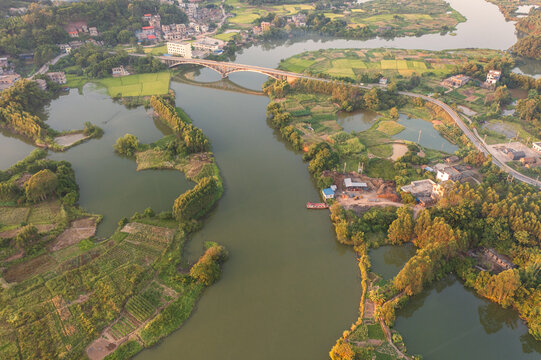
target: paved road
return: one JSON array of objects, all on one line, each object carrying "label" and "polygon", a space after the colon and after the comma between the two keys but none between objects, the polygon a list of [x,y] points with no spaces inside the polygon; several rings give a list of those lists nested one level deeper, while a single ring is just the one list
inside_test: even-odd
[{"label": "paved road", "polygon": [[476,146],[477,149],[487,155],[491,155],[493,162],[504,171],[511,175],[518,180],[541,188],[541,182],[522,174],[508,166],[508,165],[498,160],[496,156],[493,152],[495,151],[486,145],[486,144],[479,136],[476,131],[472,132],[455,111],[448,105],[443,102],[428,96],[407,92],[399,92],[400,94],[412,97],[418,97],[437,105],[447,112],[472,143]]},{"label": "paved road", "polygon": [[53,59],[44,64],[40,69],[31,76],[30,75],[29,79],[33,79],[36,75],[41,75],[47,73],[49,69],[49,66],[52,65],[56,64],[61,58],[66,56],[69,54],[65,53],[64,53],[59,55]]}]

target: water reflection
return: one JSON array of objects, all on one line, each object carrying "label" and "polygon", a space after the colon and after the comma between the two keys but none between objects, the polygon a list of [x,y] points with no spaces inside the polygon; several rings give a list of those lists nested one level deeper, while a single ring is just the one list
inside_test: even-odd
[{"label": "water reflection", "polygon": [[405,338],[409,353],[422,353],[424,359],[448,360],[455,359],[539,359],[541,352],[540,343],[535,341],[527,332],[527,328],[512,309],[505,309],[485,299],[480,298],[453,277],[448,277],[439,281],[419,295],[412,298],[398,313],[398,317],[395,325]]},{"label": "water reflection", "polygon": [[421,119],[411,118],[404,114],[400,114],[400,118],[397,122],[405,127],[405,129],[391,138],[417,142],[423,146],[431,149],[443,151],[449,153],[453,153],[459,148],[447,140],[435,129],[432,123]]},{"label": "water reflection", "polygon": [[371,249],[369,253],[371,264],[371,271],[380,275],[385,279],[392,279],[401,270],[404,265],[416,252],[416,248],[411,244],[406,244],[401,246],[383,246],[375,249]]},{"label": "water reflection", "polygon": [[92,139],[63,153],[50,153],[50,158],[57,160],[68,160],[75,170],[77,181],[80,187],[80,205],[90,212],[105,215],[98,229],[98,236],[105,237],[112,233],[121,217],[130,216],[136,211],[141,212],[147,207],[151,207],[156,211],[170,210],[174,199],[181,193],[192,186],[180,172],[166,170],[137,172],[135,160],[118,156],[112,149],[116,139],[128,133],[137,136],[142,143],[149,143],[157,140],[169,132],[168,128],[150,116],[143,107],[128,109],[122,105],[114,102],[96,87],[86,85],[83,90],[84,95],[80,95],[77,91],[72,91],[67,95],[53,101],[49,108],[49,124],[56,129],[65,129],[80,128],[84,122],[89,121],[103,128],[105,134],[99,139]]},{"label": "water reflection", "polygon": [[336,116],[338,124],[342,127],[344,131],[349,132],[359,132],[363,131],[368,130],[379,116],[377,113],[369,110],[361,110],[363,111],[345,112],[338,112]]}]

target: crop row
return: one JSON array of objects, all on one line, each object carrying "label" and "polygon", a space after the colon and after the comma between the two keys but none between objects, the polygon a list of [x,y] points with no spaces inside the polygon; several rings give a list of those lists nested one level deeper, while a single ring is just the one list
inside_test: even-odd
[{"label": "crop row", "polygon": [[129,319],[128,318],[123,316],[119,321],[112,326],[111,331],[112,336],[116,339],[118,339],[128,335],[136,329],[136,325]]},{"label": "crop row", "polygon": [[137,295],[129,300],[127,303],[126,308],[137,320],[142,322],[149,318],[153,313],[155,309],[143,296]]}]

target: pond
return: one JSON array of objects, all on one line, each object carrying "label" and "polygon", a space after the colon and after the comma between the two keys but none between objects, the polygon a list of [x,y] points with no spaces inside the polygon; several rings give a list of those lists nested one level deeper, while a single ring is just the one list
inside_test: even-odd
[{"label": "pond", "polygon": [[403,267],[406,262],[415,254],[416,250],[412,243],[399,246],[383,246],[374,249],[370,249],[369,253],[371,264],[371,271],[380,275],[386,280],[393,279]]},{"label": "pond", "polygon": [[422,354],[424,360],[441,360],[516,359],[539,359],[541,355],[541,342],[537,342],[528,334],[527,329],[514,310],[510,309],[504,309],[500,306],[478,297],[454,278],[450,277],[437,283],[429,289],[414,297],[397,313],[396,328],[403,336],[410,354]]},{"label": "pond", "polygon": [[89,121],[103,128],[105,134],[99,139],[92,139],[63,153],[50,153],[49,157],[55,160],[65,160],[71,163],[75,171],[77,181],[80,187],[80,205],[89,212],[105,215],[98,229],[97,237],[109,236],[116,229],[118,221],[123,217],[130,217],[136,211],[141,212],[148,207],[152,207],[156,212],[170,210],[175,198],[193,185],[179,172],[166,170],[156,171],[152,170],[137,172],[135,160],[119,156],[114,152],[113,145],[117,139],[128,133],[137,136],[142,143],[149,143],[162,138],[163,134],[150,115],[141,107],[134,109],[126,109],[123,105],[113,102],[102,89],[89,85],[84,87],[83,96],[73,90],[67,95],[61,97],[50,104],[48,124],[58,130],[75,129],[82,128],[84,122]]},{"label": "pond", "polygon": [[453,153],[458,150],[458,146],[454,145],[442,136],[434,127],[432,123],[421,119],[411,118],[404,114],[400,114],[399,120],[397,122],[405,127],[405,129],[391,138],[395,139],[406,140],[418,143],[423,146],[432,149],[442,151],[448,153]]},{"label": "pond", "polygon": [[344,131],[349,132],[359,132],[364,131],[369,129],[379,116],[377,113],[369,110],[362,110],[360,111],[349,112],[351,113],[339,111],[336,115],[338,124],[342,127]]},{"label": "pond", "polygon": [[23,159],[31,153],[35,148],[34,146],[24,141],[23,139],[8,132],[0,129],[0,169],[4,170],[8,168],[15,163]]}]

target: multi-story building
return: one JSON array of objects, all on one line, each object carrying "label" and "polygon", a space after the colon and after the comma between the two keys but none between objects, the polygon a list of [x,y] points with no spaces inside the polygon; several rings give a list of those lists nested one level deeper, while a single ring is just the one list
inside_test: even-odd
[{"label": "multi-story building", "polygon": [[190,59],[192,58],[192,48],[190,43],[187,43],[179,41],[170,41],[168,42],[167,43],[167,53],[172,55],[179,56]]},{"label": "multi-story building", "polygon": [[213,52],[220,49],[224,47],[224,42],[220,40],[206,37],[193,43],[193,47],[198,50]]},{"label": "multi-story building", "polygon": [[54,82],[60,84],[66,84],[66,77],[64,72],[51,72],[46,74],[49,79]]},{"label": "multi-story building", "polygon": [[8,88],[14,85],[17,81],[21,79],[21,76],[18,74],[9,74],[5,75],[1,75],[0,78],[0,91]]},{"label": "multi-story building", "polygon": [[501,76],[501,71],[494,70],[490,70],[487,75],[486,82],[486,83],[490,85],[494,85],[500,80]]},{"label": "multi-story building", "polygon": [[269,31],[271,28],[271,23],[269,22],[261,22],[261,24],[260,25],[263,32]]},{"label": "multi-story building", "polygon": [[45,80],[41,79],[35,79],[37,80],[33,80],[38,84],[38,87],[42,90],[47,90],[47,84]]},{"label": "multi-story building", "polygon": [[112,76],[115,77],[120,77],[130,75],[128,71],[121,65],[122,66],[112,68]]}]

